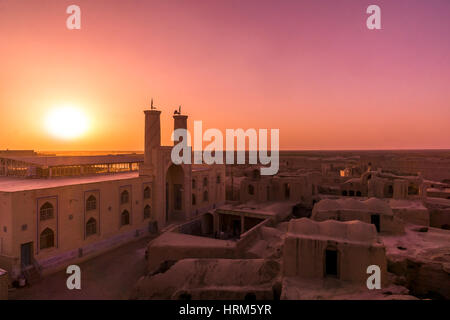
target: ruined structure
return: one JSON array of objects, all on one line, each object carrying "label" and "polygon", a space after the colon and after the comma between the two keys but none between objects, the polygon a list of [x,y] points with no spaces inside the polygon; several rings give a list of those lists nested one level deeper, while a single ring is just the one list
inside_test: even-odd
[{"label": "ruined structure", "polygon": [[342,221],[349,221],[356,220],[372,224],[375,226],[377,232],[380,232],[390,234],[401,234],[404,230],[404,224],[403,220],[395,216],[391,208],[388,203],[380,199],[372,198],[363,201],[349,198],[335,200],[325,199],[319,202],[314,206],[311,218],[317,221],[333,220]]},{"label": "ruined structure", "polygon": [[[148,273],[136,285],[133,298],[202,299],[243,299],[251,297],[261,299],[413,299],[418,297],[449,298],[448,286],[439,286],[448,275],[448,231],[432,227],[437,226],[445,229],[447,199],[429,197],[426,190],[432,185],[419,174],[405,174],[360,166],[356,156],[321,159],[303,155],[296,158],[291,151],[276,176],[261,177],[257,166],[231,167],[227,168],[229,202],[187,222],[174,227],[148,244]],[[369,290],[366,283],[370,266],[380,267],[381,289]],[[270,266],[270,271],[264,279],[241,275],[261,272]]]},{"label": "ruined structure", "polygon": [[411,199],[424,198],[426,195],[426,189],[423,183],[423,179],[420,175],[414,176],[401,176],[388,172],[384,172],[380,169],[376,171],[369,170],[363,174],[362,174],[360,178],[352,178],[342,183],[340,188],[342,196],[354,196],[359,197],[363,196],[368,197],[403,199]]}]

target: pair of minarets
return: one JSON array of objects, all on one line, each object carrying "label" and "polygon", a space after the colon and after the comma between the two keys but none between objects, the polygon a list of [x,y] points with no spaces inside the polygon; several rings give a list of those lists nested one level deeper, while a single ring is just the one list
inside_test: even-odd
[{"label": "pair of minarets", "polygon": [[[153,105],[153,98],[151,101],[151,106],[150,110],[144,110],[145,118],[145,134],[144,157],[144,167],[153,168],[155,164],[154,163],[153,154],[155,149],[158,149],[161,145],[161,132],[160,117],[161,111],[156,109]],[[174,122],[174,130],[179,129],[187,129],[187,121],[188,115],[181,115],[181,105],[179,109],[175,111],[173,116]]]}]

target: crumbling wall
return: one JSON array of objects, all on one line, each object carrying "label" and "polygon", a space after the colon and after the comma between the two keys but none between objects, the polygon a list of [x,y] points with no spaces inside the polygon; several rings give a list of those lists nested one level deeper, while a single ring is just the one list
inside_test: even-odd
[{"label": "crumbling wall", "polygon": [[276,260],[256,259],[184,259],[177,262],[164,272],[140,278],[131,295],[131,299],[243,299],[251,295],[259,299],[274,299],[274,287],[279,280],[280,268],[279,264]]},{"label": "crumbling wall", "polygon": [[439,208],[434,208],[430,209],[430,226],[432,227],[441,228],[449,230],[450,228],[450,208],[441,209]]},{"label": "crumbling wall", "polygon": [[149,243],[147,250],[149,259],[148,262],[148,271],[151,273],[158,269],[165,261],[176,261],[188,258],[227,258],[229,259],[236,258],[237,254],[236,249],[236,243],[228,240],[220,240],[203,237],[194,236],[172,232],[167,232]]},{"label": "crumbling wall", "polygon": [[398,279],[399,284],[406,286],[410,291],[412,295],[422,298],[441,299],[450,299],[450,288],[449,284],[450,274],[450,262],[447,254],[444,252],[441,254],[436,254],[432,260],[420,258],[407,257],[390,257],[388,265],[389,272],[391,272],[400,277]]},{"label": "crumbling wall", "polygon": [[426,226],[430,226],[430,215],[428,209],[424,208],[400,208],[402,207],[397,208],[393,207],[392,210],[393,211],[395,216],[400,218],[406,223],[410,223],[418,225]]}]

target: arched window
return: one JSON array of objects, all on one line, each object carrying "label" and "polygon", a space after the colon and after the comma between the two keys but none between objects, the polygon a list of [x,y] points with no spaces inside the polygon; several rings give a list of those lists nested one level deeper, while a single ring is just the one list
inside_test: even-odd
[{"label": "arched window", "polygon": [[127,190],[126,190],[122,192],[121,195],[121,204],[125,204],[129,202],[129,194]]},{"label": "arched window", "polygon": [[148,205],[146,205],[144,209],[144,219],[146,219],[150,218],[151,212],[151,207]]},{"label": "arched window", "polygon": [[192,189],[195,189],[196,187],[196,180],[194,179],[192,179]]},{"label": "arched window", "polygon": [[354,191],[352,190],[349,191],[349,196],[354,196]]},{"label": "arched window", "polygon": [[254,186],[251,184],[249,184],[248,187],[248,194],[250,195],[254,195]]},{"label": "arched window", "polygon": [[124,210],[121,215],[121,226],[129,225],[130,223],[130,216],[128,211],[126,210]]},{"label": "arched window", "polygon": [[204,202],[208,201],[208,191],[204,191],[203,196],[203,201],[206,201]]},{"label": "arched window", "polygon": [[343,196],[347,196],[347,191],[345,190],[343,190],[342,193]]},{"label": "arched window", "polygon": [[360,191],[357,191],[356,194],[356,196],[361,197],[362,195]]},{"label": "arched window", "polygon": [[97,223],[95,219],[93,218],[91,218],[87,221],[86,226],[86,235],[87,237],[93,235],[97,233]]},{"label": "arched window", "polygon": [[203,185],[204,187],[208,186],[208,179],[209,178],[205,177],[203,179]]},{"label": "arched window", "polygon": [[216,179],[216,183],[219,184],[221,183],[221,176],[219,175],[217,175]]},{"label": "arched window", "polygon": [[51,219],[54,217],[54,208],[52,204],[48,202],[46,202],[41,206],[40,211],[40,219],[41,221]]},{"label": "arched window", "polygon": [[145,187],[143,196],[145,200],[146,199],[150,199],[151,197],[151,191],[150,187],[146,186],[148,187]]},{"label": "arched window", "polygon": [[45,228],[40,235],[40,249],[44,249],[54,247],[54,232],[49,228]]},{"label": "arched window", "polygon": [[86,201],[86,211],[95,210],[96,210],[97,204],[96,197],[92,195],[90,195]]},{"label": "arched window", "polygon": [[192,205],[196,205],[196,195],[194,194],[192,194]]}]

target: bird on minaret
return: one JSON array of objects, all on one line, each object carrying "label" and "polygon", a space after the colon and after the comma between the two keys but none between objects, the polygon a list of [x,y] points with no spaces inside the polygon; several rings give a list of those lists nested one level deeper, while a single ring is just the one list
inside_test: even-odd
[{"label": "bird on minaret", "polygon": [[181,115],[181,105],[180,105],[178,110],[174,110],[174,114],[176,115],[178,115],[176,114]]}]

